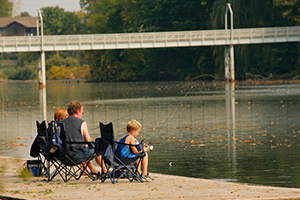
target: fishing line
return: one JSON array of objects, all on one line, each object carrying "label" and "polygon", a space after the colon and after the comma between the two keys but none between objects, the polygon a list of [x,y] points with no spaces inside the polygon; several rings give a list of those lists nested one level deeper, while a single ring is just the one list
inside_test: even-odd
[{"label": "fishing line", "polygon": [[153,156],[159,153],[169,150],[169,149],[174,147],[180,144],[183,144],[180,142],[179,142],[172,144],[172,145],[165,148],[159,151],[154,152],[156,153],[149,153],[153,151],[148,152],[149,157],[150,156]]},{"label": "fishing line", "polygon": [[[134,112],[129,114],[125,116],[112,121],[110,122],[114,122],[129,116],[135,113],[135,110]],[[191,87],[187,93],[186,93],[184,97],[186,97],[193,87],[192,85]],[[93,131],[98,129],[101,127],[98,127],[100,126],[96,127],[90,130],[91,131]],[[152,107],[151,105],[151,108],[156,106],[157,105],[153,105]],[[176,109],[176,106],[175,109],[171,115],[173,114]],[[166,120],[168,121],[168,119],[172,116],[168,116],[170,117]],[[180,101],[179,105],[181,103]],[[163,127],[162,125],[161,129]]]},{"label": "fishing line", "polygon": [[[178,105],[180,105],[181,104],[183,100],[182,99],[174,109],[170,116],[168,116],[168,117],[161,127],[160,128],[160,129],[153,137],[150,141],[149,144],[152,145],[153,143],[153,141],[157,135],[162,129],[165,125],[168,120],[170,119],[177,109]],[[129,114],[123,117],[117,119],[111,122],[114,122],[124,118],[133,114],[134,113],[136,112],[134,110],[134,112]],[[185,98],[190,92],[193,88],[193,87],[192,85],[186,94],[185,94],[183,98]],[[92,129],[89,131],[93,131],[100,128],[101,127],[96,127]]]},{"label": "fishing line", "polygon": [[[165,125],[166,123],[172,116],[177,109],[178,105],[180,105],[182,103],[183,99],[182,99],[174,109],[170,116],[168,116],[168,117],[164,123],[162,125],[159,130],[152,138],[149,143],[151,145],[153,144],[153,140],[155,139],[157,135],[162,129]],[[189,90],[185,95],[183,98],[185,98],[190,92],[193,88],[193,86],[191,86]]]},{"label": "fishing line", "polygon": [[[119,118],[112,121],[113,122],[117,121],[124,118],[129,116],[135,113],[135,110],[134,112],[124,116],[124,117]],[[97,127],[90,130],[91,131],[101,128],[99,126]]]}]

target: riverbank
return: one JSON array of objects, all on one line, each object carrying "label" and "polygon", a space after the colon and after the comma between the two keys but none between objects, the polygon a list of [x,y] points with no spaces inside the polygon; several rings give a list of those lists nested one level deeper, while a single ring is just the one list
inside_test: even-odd
[{"label": "riverbank", "polygon": [[56,181],[46,182],[44,177],[33,177],[21,178],[20,173],[23,167],[24,159],[20,159],[8,157],[0,157],[1,161],[0,166],[0,199],[8,199],[12,198],[17,199],[94,199],[102,198],[109,199],[197,199],[279,199],[300,199],[300,189],[294,188],[273,187],[256,185],[252,185],[241,183],[224,182],[204,179],[191,178],[185,177],[157,174],[152,173],[151,176],[156,180],[148,183],[130,182],[124,179],[113,185],[108,179],[104,184],[99,181],[93,181],[83,176],[79,181],[71,180],[65,184],[59,177]]}]

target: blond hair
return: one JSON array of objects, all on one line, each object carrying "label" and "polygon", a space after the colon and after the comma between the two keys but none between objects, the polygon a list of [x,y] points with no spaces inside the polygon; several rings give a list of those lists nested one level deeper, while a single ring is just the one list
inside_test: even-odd
[{"label": "blond hair", "polygon": [[55,110],[54,119],[56,121],[61,121],[63,119],[67,118],[69,115],[67,109],[63,108],[57,108],[56,112]]},{"label": "blond hair", "polygon": [[126,129],[128,133],[132,131],[133,130],[137,130],[141,128],[142,127],[141,123],[136,120],[132,120],[128,122],[126,126]]}]

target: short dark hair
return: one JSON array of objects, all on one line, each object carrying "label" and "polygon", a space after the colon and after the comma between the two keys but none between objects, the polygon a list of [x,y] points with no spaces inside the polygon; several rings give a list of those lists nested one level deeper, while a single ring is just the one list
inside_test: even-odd
[{"label": "short dark hair", "polygon": [[78,112],[76,111],[80,111],[80,110],[82,106],[82,105],[81,103],[77,101],[74,101],[70,103],[68,107],[68,112],[70,116],[74,115]]}]

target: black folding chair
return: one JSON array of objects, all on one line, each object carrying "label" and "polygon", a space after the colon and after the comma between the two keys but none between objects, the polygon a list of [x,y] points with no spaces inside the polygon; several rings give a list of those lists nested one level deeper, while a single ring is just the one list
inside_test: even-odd
[{"label": "black folding chair", "polygon": [[[94,157],[94,154],[88,158],[73,158],[67,154],[67,144],[85,144],[88,142],[78,142],[66,141],[66,132],[64,123],[60,122],[55,122],[53,121],[48,124],[48,130],[49,140],[52,140],[52,142],[57,139],[58,140],[60,139],[62,144],[62,148],[59,144],[60,141],[56,141],[56,143],[51,146],[47,148],[47,154],[51,154],[50,158],[51,166],[55,167],[52,173],[50,173],[51,168],[48,168],[48,174],[49,172],[48,181],[52,181],[54,177],[58,175],[66,182],[73,178],[79,180],[84,173],[86,175],[93,180],[96,180],[96,177],[92,176],[88,169],[88,165]],[[59,136],[59,138],[56,137]]]},{"label": "black folding chair", "polygon": [[[118,140],[114,140],[114,136],[113,125],[112,123],[104,124],[100,121],[100,128],[101,138],[96,138],[96,146],[95,148],[97,153],[102,155],[102,160],[103,160],[108,171],[102,178],[103,183],[108,177],[114,185],[120,178],[126,178],[130,181],[133,181],[135,179],[139,180],[140,182],[144,182],[141,175],[138,171],[138,167],[137,167],[140,163],[143,156],[145,156],[145,153],[138,154],[136,157],[132,158],[121,157],[116,154],[116,145],[141,146],[142,144],[138,145],[134,145],[122,143]],[[109,171],[110,167],[112,169]]]},{"label": "black folding chair", "polygon": [[41,123],[38,121],[36,121],[37,129],[37,135],[31,146],[30,152],[30,156],[38,159],[38,162],[41,167],[38,172],[38,175],[47,175],[47,170],[46,163],[48,159],[48,158],[44,153],[44,149],[46,144],[47,136],[47,128],[46,121],[42,121]]}]

